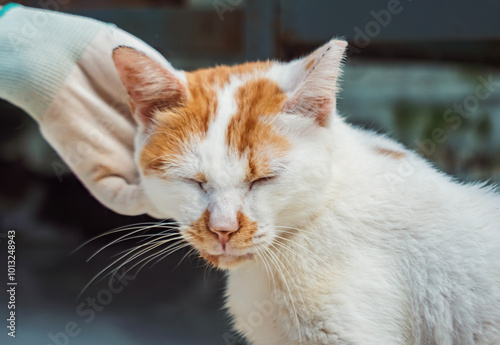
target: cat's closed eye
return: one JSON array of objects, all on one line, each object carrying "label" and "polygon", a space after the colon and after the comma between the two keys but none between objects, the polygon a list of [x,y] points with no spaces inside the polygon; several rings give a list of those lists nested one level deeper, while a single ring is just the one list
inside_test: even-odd
[{"label": "cat's closed eye", "polygon": [[201,181],[197,179],[191,178],[185,178],[184,180],[188,183],[198,186],[202,191],[206,192],[204,185],[206,183],[205,181]]},{"label": "cat's closed eye", "polygon": [[251,191],[255,184],[256,185],[271,181],[277,177],[276,175],[271,175],[263,177],[254,180],[250,182],[249,189]]}]

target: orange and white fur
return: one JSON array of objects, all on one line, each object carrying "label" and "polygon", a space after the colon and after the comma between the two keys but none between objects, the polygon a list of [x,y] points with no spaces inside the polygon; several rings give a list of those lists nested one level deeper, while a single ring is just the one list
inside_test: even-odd
[{"label": "orange and white fur", "polygon": [[227,306],[234,319],[234,326],[253,344],[428,344],[500,344],[500,197],[491,187],[461,184],[433,168],[429,163],[390,139],[349,125],[336,112],[337,87],[346,41],[332,40],[307,57],[287,63],[270,61],[218,67],[187,72],[166,68],[132,48],[120,47],[114,50],[113,58],[121,79],[130,96],[131,106],[140,126],[136,142],[136,158],[147,193],[163,216],[175,219],[180,225],[180,233],[211,265],[228,270]]}]

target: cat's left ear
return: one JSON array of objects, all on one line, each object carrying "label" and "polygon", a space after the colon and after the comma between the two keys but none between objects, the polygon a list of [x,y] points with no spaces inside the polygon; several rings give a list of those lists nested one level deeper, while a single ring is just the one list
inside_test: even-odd
[{"label": "cat's left ear", "polygon": [[336,94],[338,90],[337,83],[341,73],[341,63],[343,59],[347,42],[340,40],[332,40],[327,43],[309,55],[301,59],[293,61],[284,67],[289,70],[287,74],[289,79],[287,80],[289,97],[284,106],[284,112],[312,117],[318,125],[326,127],[331,113],[335,110],[336,104]]}]

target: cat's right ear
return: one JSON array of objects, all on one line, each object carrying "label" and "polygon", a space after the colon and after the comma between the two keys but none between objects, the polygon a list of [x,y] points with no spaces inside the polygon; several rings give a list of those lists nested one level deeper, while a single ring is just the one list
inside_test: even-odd
[{"label": "cat's right ear", "polygon": [[114,49],[112,57],[120,78],[130,97],[130,103],[131,109],[139,123],[145,128],[149,128],[155,123],[154,114],[157,109],[178,107],[187,100],[188,91],[186,85],[170,71],[143,53],[136,50],[130,47],[122,46]]}]

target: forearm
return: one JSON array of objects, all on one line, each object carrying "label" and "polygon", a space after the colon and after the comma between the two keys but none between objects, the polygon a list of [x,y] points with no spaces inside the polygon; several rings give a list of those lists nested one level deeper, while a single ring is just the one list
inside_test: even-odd
[{"label": "forearm", "polygon": [[106,25],[95,20],[47,11],[29,8],[13,4],[3,6],[6,10],[0,18],[0,81],[0,97],[7,100],[24,110],[39,121],[62,86],[77,61],[99,31]]},{"label": "forearm", "polygon": [[[22,108],[38,122],[43,135],[96,198],[106,206],[119,213],[131,215],[155,212],[142,190],[139,174],[133,158],[136,125],[130,113],[127,93],[120,81],[112,60],[112,50],[121,45],[131,46],[147,54],[162,64],[168,65],[167,61],[158,53],[142,41],[112,25],[86,18],[20,6],[7,5],[2,7],[3,14],[0,18],[0,97]],[[5,12],[6,6],[12,7]]]}]

